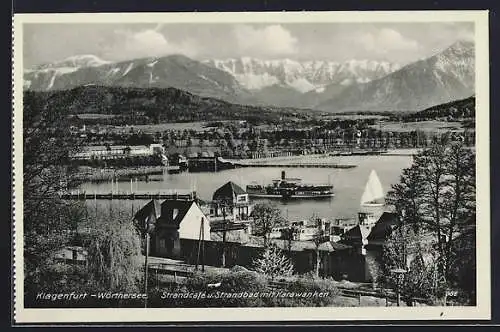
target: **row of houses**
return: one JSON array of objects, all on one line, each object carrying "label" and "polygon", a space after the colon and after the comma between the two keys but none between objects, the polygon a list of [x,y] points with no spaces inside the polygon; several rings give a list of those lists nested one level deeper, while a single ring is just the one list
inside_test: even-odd
[{"label": "row of houses", "polygon": [[102,160],[119,159],[135,157],[144,157],[164,154],[164,147],[160,144],[150,144],[149,146],[143,145],[134,146],[122,145],[90,146],[86,146],[80,151],[71,155],[70,158],[74,160],[83,160],[100,159]]},{"label": "row of houses", "polygon": [[[153,199],[135,214],[135,220],[140,229],[148,230],[150,237],[150,255],[181,260],[191,264],[196,264],[200,258],[200,247],[203,246],[203,264],[230,267],[236,265],[251,267],[255,258],[265,249],[262,239],[252,235],[252,205],[247,192],[233,182],[228,182],[214,192],[212,200],[207,207],[195,199],[172,199],[161,202]],[[369,197],[371,204],[362,204],[357,218],[334,219],[330,221],[322,219],[292,222],[286,227],[272,229],[270,242],[280,248],[292,260],[296,273],[304,273],[314,270],[316,266],[316,260],[320,259],[320,275],[338,278],[346,278],[352,281],[369,281],[373,279],[371,266],[378,260],[384,242],[398,223],[395,214],[384,210],[384,205]],[[83,254],[74,249],[65,252],[65,259],[81,258]],[[321,241],[315,241],[318,234],[322,235]],[[293,228],[296,232],[285,232]],[[369,192],[378,192],[371,188]]]},{"label": "row of houses", "polygon": [[[265,249],[262,240],[252,236],[251,221],[252,204],[246,192],[234,182],[228,182],[214,192],[209,211],[205,210],[195,201],[182,202],[167,200],[159,205],[157,217],[153,218],[156,222],[151,234],[151,255],[183,260],[194,265],[199,257],[200,244],[203,243],[205,256],[204,263],[209,265],[222,266],[222,252],[225,252],[225,266],[239,265],[251,267],[254,259]],[[275,229],[271,232],[270,241],[282,249],[293,261],[296,272],[303,273],[314,270],[316,263],[316,259],[320,259],[320,275],[341,278],[345,277],[353,281],[369,281],[373,278],[370,267],[380,256],[383,244],[398,222],[396,215],[385,210],[385,206],[372,197],[365,197],[368,201],[363,204],[356,218],[335,219],[331,221],[323,219],[293,222],[289,226]],[[292,238],[285,236],[284,230],[293,228],[297,231]],[[314,241],[319,233],[324,235],[321,241]],[[136,220],[145,220],[143,216],[137,215]],[[378,192],[370,188],[370,192]]]}]

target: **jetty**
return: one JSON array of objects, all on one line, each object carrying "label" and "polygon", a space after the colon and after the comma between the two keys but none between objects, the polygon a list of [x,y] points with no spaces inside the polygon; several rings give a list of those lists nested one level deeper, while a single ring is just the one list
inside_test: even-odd
[{"label": "jetty", "polygon": [[130,192],[123,191],[95,192],[88,192],[80,190],[75,191],[60,193],[61,199],[74,200],[93,200],[91,199],[100,200],[148,200],[153,199],[170,200],[192,200],[196,199],[196,192],[187,190],[171,190],[149,191],[128,191]]},{"label": "jetty", "polygon": [[248,161],[250,162],[239,162],[234,164],[238,167],[257,167],[262,168],[260,167],[279,168],[328,168],[347,169],[356,167],[358,165],[348,164],[343,164],[321,163],[295,163],[291,162],[277,163],[264,163],[254,162]]}]

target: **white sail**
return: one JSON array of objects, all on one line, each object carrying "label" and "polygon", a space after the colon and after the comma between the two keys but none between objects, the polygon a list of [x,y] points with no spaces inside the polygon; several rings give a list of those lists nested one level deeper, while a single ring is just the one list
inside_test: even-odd
[{"label": "white sail", "polygon": [[375,171],[376,170],[372,170],[369,176],[369,178],[362,196],[361,201],[361,205],[376,206],[380,206],[385,204],[384,196],[384,192],[380,181]]}]

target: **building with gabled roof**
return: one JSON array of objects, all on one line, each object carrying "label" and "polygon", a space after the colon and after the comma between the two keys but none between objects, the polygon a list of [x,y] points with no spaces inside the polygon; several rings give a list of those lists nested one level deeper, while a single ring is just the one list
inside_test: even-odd
[{"label": "building with gabled roof", "polygon": [[387,211],[382,214],[373,227],[367,237],[368,242],[367,246],[382,246],[391,234],[393,230],[399,223],[396,213],[392,212],[387,212]]},{"label": "building with gabled roof", "polygon": [[248,193],[238,185],[231,181],[229,181],[215,191],[212,198],[212,202],[211,215],[215,217],[215,219],[222,219],[226,218],[233,221],[247,221],[252,210],[252,206],[250,202]]},{"label": "building with gabled roof", "polygon": [[215,191],[213,195],[213,200],[216,200],[228,198],[233,200],[237,198],[238,195],[243,195],[247,194],[244,189],[243,189],[232,181],[229,181]]},{"label": "building with gabled roof", "polygon": [[349,278],[349,280],[370,281],[376,281],[381,262],[380,260],[384,245],[391,234],[394,228],[398,226],[399,222],[396,213],[384,211],[375,222],[361,223],[352,228],[342,235],[340,243],[351,246],[353,248],[351,255],[348,259],[348,265],[343,262],[335,262],[335,264],[340,264],[339,267]]},{"label": "building with gabled roof", "polygon": [[361,248],[365,247],[382,246],[390,235],[393,229],[398,223],[397,215],[392,212],[384,211],[375,222],[374,224],[366,224],[360,223],[343,234],[341,242],[353,246]]},{"label": "building with gabled roof", "polygon": [[134,218],[137,223],[136,225],[139,230],[144,237],[147,230],[149,232],[153,231],[157,220],[161,214],[161,205],[158,200],[152,200],[149,202],[136,212]]},{"label": "building with gabled roof", "polygon": [[181,244],[180,239],[184,239],[199,240],[201,238],[205,240],[210,240],[210,222],[195,200],[166,200],[161,203],[160,214],[156,219],[152,228],[151,235],[151,254],[155,256],[173,258],[177,258],[181,257]]}]

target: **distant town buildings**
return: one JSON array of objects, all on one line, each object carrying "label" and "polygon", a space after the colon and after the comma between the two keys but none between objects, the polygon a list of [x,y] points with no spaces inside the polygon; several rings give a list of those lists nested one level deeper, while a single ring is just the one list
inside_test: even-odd
[{"label": "distant town buildings", "polygon": [[215,172],[226,169],[231,169],[235,167],[233,163],[225,160],[211,152],[203,152],[201,153],[192,153],[188,155],[187,162],[187,167],[190,172]]},{"label": "distant town buildings", "polygon": [[156,155],[160,155],[164,153],[164,147],[160,144],[151,144],[148,146],[144,145],[132,146],[125,145],[87,146],[83,147],[82,150],[70,156],[71,159],[76,160],[83,160],[100,159],[102,160],[119,159],[135,157],[146,157]]}]

